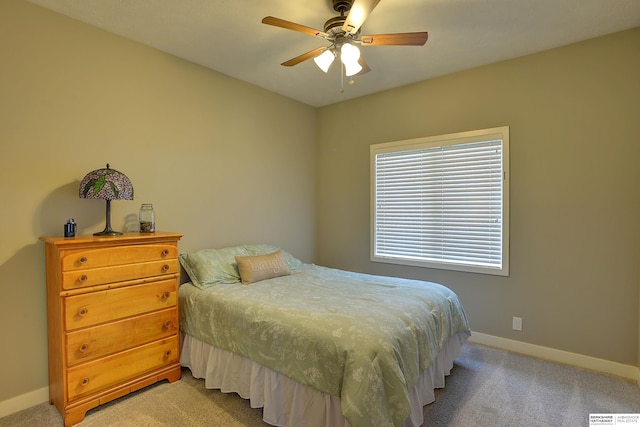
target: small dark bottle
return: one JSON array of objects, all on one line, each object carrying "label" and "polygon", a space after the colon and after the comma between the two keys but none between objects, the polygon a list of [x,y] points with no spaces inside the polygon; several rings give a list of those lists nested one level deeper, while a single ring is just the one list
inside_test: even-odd
[{"label": "small dark bottle", "polygon": [[69,218],[66,224],[64,224],[64,237],[75,237],[76,232],[77,228],[77,224],[75,222],[73,218]]}]

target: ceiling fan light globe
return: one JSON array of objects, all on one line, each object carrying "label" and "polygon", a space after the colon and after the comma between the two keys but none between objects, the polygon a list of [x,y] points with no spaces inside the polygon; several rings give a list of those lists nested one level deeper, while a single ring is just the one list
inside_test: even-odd
[{"label": "ceiling fan light globe", "polygon": [[335,59],[335,54],[330,50],[325,50],[322,54],[314,58],[314,61],[316,64],[323,72],[327,73],[330,67]]},{"label": "ceiling fan light globe", "polygon": [[341,48],[341,61],[346,65],[349,63],[356,63],[360,57],[360,50],[355,46],[349,43],[344,43]]},{"label": "ceiling fan light globe", "polygon": [[352,76],[360,72],[361,71],[363,67],[356,61],[352,62],[344,63],[345,67],[345,75],[348,77]]}]

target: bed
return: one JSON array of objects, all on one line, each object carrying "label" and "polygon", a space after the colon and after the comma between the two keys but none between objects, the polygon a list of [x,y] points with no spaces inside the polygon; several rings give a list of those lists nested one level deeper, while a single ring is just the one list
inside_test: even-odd
[{"label": "bed", "polygon": [[179,288],[180,327],[184,335],[180,363],[190,369],[195,378],[204,378],[206,387],[236,393],[250,401],[251,406],[263,408],[263,418],[266,423],[277,426],[360,427],[381,426],[416,427],[423,424],[423,406],[434,401],[434,388],[442,388],[463,343],[471,334],[461,302],[450,289],[435,283],[349,272],[301,262],[286,251],[270,245],[243,245],[219,249],[206,249],[180,256],[180,261],[190,280]]}]

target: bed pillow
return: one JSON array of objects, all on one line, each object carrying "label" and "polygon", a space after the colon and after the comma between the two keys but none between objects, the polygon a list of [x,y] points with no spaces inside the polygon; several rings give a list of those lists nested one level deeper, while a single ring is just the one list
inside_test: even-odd
[{"label": "bed pillow", "polygon": [[240,282],[240,275],[236,263],[235,256],[249,256],[253,254],[243,246],[237,246],[218,249],[203,249],[193,253],[181,254],[178,259],[194,285],[199,288],[203,289],[216,284],[223,283],[236,283]]},{"label": "bed pillow", "polygon": [[264,255],[242,256],[235,256],[242,284],[248,284],[267,279],[288,275],[290,274],[288,266],[283,257],[282,250]]},{"label": "bed pillow", "polygon": [[281,251],[283,258],[287,264],[289,270],[297,270],[302,269],[304,265],[302,261],[299,260],[286,251],[276,246],[271,245],[267,244],[252,244],[250,245],[244,245],[244,248],[248,250],[251,255],[263,255]]}]

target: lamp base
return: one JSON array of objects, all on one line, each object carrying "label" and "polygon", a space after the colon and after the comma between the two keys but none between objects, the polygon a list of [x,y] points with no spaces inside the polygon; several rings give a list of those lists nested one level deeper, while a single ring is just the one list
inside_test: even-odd
[{"label": "lamp base", "polygon": [[118,236],[123,234],[122,232],[112,231],[101,231],[103,232],[99,232],[92,234],[95,236]]},{"label": "lamp base", "polygon": [[123,234],[122,232],[112,230],[111,227],[107,226],[103,231],[94,233],[93,235],[96,236],[119,236]]},{"label": "lamp base", "polygon": [[118,236],[124,233],[112,230],[111,225],[111,200],[107,198],[106,203],[106,223],[105,228],[103,231],[92,234],[95,236]]}]

